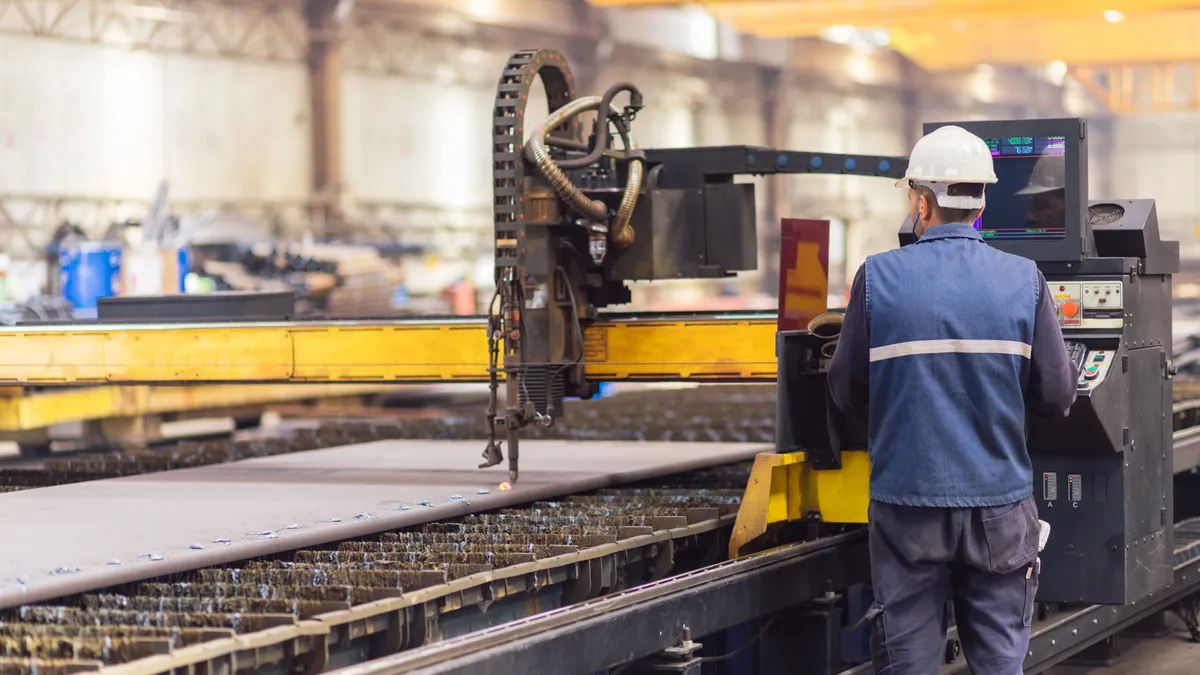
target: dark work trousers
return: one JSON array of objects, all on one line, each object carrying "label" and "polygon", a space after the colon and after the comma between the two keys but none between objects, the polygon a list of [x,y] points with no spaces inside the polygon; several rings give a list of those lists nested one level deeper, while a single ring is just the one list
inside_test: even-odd
[{"label": "dark work trousers", "polygon": [[869,543],[875,604],[866,616],[872,627],[871,650],[876,675],[936,675],[944,657],[947,599],[952,597],[959,638],[973,675],[1020,675],[1028,646],[1038,577],[1036,560],[1039,528],[1036,505],[1032,497],[1016,504],[985,508],[940,508],[900,506],[872,501],[869,508]]}]

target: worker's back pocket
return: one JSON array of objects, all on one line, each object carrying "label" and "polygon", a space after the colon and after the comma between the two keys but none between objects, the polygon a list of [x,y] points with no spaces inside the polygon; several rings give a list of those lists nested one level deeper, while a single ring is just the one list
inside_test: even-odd
[{"label": "worker's back pocket", "polygon": [[980,509],[982,527],[988,551],[988,565],[991,572],[999,574],[1008,574],[1033,562],[1037,554],[1038,526],[1036,509],[1031,497],[1016,504],[998,507]]}]

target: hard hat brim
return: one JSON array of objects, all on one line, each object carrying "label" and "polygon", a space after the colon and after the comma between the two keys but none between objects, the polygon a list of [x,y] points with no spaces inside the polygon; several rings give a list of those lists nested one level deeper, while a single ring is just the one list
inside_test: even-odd
[{"label": "hard hat brim", "polygon": [[997,183],[998,179],[994,176],[988,179],[982,180],[975,179],[969,180],[926,179],[911,177],[906,177],[899,180],[895,183],[895,187],[907,187],[911,181],[919,183],[925,182],[932,183],[961,184],[978,184],[989,185]]}]

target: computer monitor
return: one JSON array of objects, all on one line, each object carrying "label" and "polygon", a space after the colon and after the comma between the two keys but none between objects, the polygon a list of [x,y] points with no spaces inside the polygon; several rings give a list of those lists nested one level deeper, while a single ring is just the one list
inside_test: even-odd
[{"label": "computer monitor", "polygon": [[989,207],[973,224],[986,240],[1010,239],[1052,240],[1065,238],[1066,229],[1065,138],[1061,136],[1018,136],[1003,138],[983,138],[991,150],[998,182],[987,189]]},{"label": "computer monitor", "polygon": [[1087,147],[1084,121],[1080,119],[1051,119],[1047,120],[1026,120],[926,123],[923,128],[926,134],[942,126],[957,125],[984,139],[991,150],[998,183],[986,187],[986,206],[981,216],[974,224],[988,243],[1000,249],[1041,262],[1079,262],[1091,249],[1091,233],[1086,223],[1087,195]]}]

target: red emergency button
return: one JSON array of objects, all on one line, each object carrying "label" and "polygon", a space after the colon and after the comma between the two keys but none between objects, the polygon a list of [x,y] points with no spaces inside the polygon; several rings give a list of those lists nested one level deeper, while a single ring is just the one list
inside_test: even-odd
[{"label": "red emergency button", "polygon": [[1073,301],[1067,301],[1062,306],[1062,312],[1064,317],[1069,318],[1073,318],[1078,314],[1079,308],[1077,303]]}]

